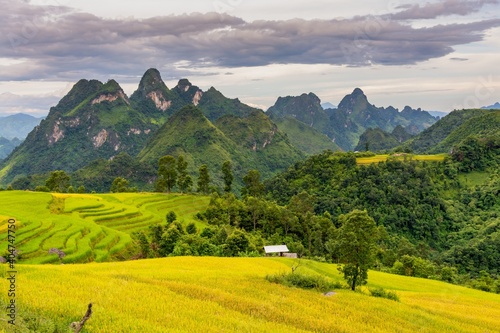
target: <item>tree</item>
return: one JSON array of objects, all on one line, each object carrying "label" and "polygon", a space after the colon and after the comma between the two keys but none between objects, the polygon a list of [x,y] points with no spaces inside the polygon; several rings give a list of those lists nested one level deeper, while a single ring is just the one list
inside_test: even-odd
[{"label": "tree", "polygon": [[177,217],[174,211],[169,211],[166,216],[166,218],[167,224],[171,224],[173,222],[177,219]]},{"label": "tree", "polygon": [[128,192],[130,191],[129,184],[128,180],[122,177],[118,177],[114,179],[112,184],[110,188],[110,192],[115,193],[119,193]]},{"label": "tree", "polygon": [[367,271],[372,266],[375,261],[377,235],[378,235],[375,221],[370,217],[366,211],[355,210],[347,214],[338,216],[341,226],[336,230],[334,239],[329,241],[328,248],[335,253],[343,264],[339,269],[344,275],[344,279],[346,279],[352,290],[361,285],[366,284],[368,276]]},{"label": "tree", "polygon": [[183,193],[188,190],[192,183],[192,179],[191,178],[187,173],[187,168],[188,164],[185,160],[183,156],[184,155],[180,155],[177,160],[177,174],[178,172],[177,181],[177,185],[182,194]]},{"label": "tree", "polygon": [[157,189],[162,192],[166,189],[169,194],[174,185],[175,186],[177,180],[177,176],[176,161],[174,157],[169,155],[167,155],[160,158],[158,164],[159,164]]},{"label": "tree", "polygon": [[234,179],[234,177],[232,171],[232,165],[230,161],[228,160],[223,163],[222,168],[223,178],[225,186],[224,187],[224,191],[227,193],[231,192],[231,186]]},{"label": "tree", "polygon": [[194,222],[189,223],[186,227],[186,232],[189,234],[196,234],[197,232],[197,228]]},{"label": "tree", "polygon": [[243,181],[245,185],[242,189],[241,192],[242,192],[242,196],[250,196],[259,197],[263,194],[264,190],[264,186],[260,181],[260,174],[258,170],[250,170],[247,175],[243,177]]},{"label": "tree", "polygon": [[203,164],[199,169],[198,188],[198,192],[205,194],[208,194],[209,190],[210,178],[207,165]]},{"label": "tree", "polygon": [[69,186],[70,177],[67,175],[65,171],[62,170],[52,171],[50,177],[46,180],[46,184],[45,185],[51,190],[49,191],[60,192],[65,192]]},{"label": "tree", "polygon": [[227,243],[227,248],[229,252],[228,254],[232,256],[236,256],[240,253],[246,252],[248,249],[250,243],[246,235],[243,231],[237,230],[236,230],[227,238],[226,245]]}]

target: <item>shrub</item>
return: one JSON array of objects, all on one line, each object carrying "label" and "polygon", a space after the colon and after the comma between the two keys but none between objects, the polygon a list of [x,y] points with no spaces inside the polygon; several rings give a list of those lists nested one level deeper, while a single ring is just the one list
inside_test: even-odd
[{"label": "shrub", "polygon": [[51,190],[46,186],[37,186],[35,189],[36,192],[48,192]]},{"label": "shrub", "polygon": [[370,291],[371,296],[376,297],[385,298],[399,302],[400,301],[398,295],[394,292],[389,291],[388,293],[385,289],[381,288],[369,288],[369,293]]},{"label": "shrub", "polygon": [[329,291],[333,289],[338,289],[342,288],[342,284],[340,282],[332,281],[320,275],[308,275],[297,273],[288,273],[290,274],[280,273],[282,274],[268,275],[267,274],[266,279],[270,282],[280,284],[290,287],[296,287],[304,289],[315,289],[319,291],[324,292]]}]

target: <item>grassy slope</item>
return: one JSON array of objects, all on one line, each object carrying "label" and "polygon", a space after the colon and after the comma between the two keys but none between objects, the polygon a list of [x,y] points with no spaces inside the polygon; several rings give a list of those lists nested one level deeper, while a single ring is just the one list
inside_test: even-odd
[{"label": "grassy slope", "polygon": [[[89,302],[93,303],[94,314],[85,326],[84,332],[303,332],[440,332],[467,333],[499,332],[500,296],[434,281],[373,272],[369,273],[369,287],[380,287],[396,291],[401,301],[397,302],[368,296],[346,290],[337,290],[335,295],[327,297],[316,291],[309,291],[272,284],[265,279],[266,274],[289,272],[294,260],[275,258],[246,258],[177,257],[170,258],[99,264],[39,266],[18,265],[18,287],[18,321],[30,314],[36,313],[47,323],[56,323],[65,328],[73,321],[80,320]],[[307,261],[303,260],[298,270],[305,274],[321,273],[337,281],[340,277],[335,265]],[[0,293],[0,306],[5,307],[6,293]],[[0,289],[7,290],[7,279],[0,279]],[[0,321],[0,329],[7,327],[5,321]]]},{"label": "grassy slope", "polygon": [[285,117],[285,118],[274,119],[274,121],[282,132],[286,133],[292,145],[296,147],[300,150],[310,155],[320,153],[325,150],[340,151],[340,147],[329,139],[326,135],[321,133],[315,129],[299,121],[292,118]]},{"label": "grassy slope", "polygon": [[489,111],[488,113],[475,117],[466,121],[454,130],[442,141],[429,151],[431,153],[446,151],[450,151],[453,146],[465,140],[469,136],[485,137],[500,136],[500,111]]},{"label": "grassy slope", "polygon": [[405,148],[409,148],[413,151],[419,153],[428,152],[432,151],[438,153],[446,152],[447,147],[441,147],[440,152],[434,148],[440,143],[457,128],[470,119],[489,113],[487,110],[471,109],[473,110],[457,110],[452,112],[427,129],[422,132],[417,136],[409,140],[401,146]]},{"label": "grassy slope", "polygon": [[[7,217],[14,217],[18,222],[18,229],[16,235],[17,248],[21,251],[25,263],[49,263],[58,261],[57,256],[48,254],[49,248],[58,248],[67,254],[63,261],[67,263],[111,260],[113,257],[126,258],[130,257],[129,249],[132,245],[131,232],[147,229],[149,225],[163,222],[168,211],[173,210],[180,221],[187,223],[193,221],[193,217],[196,212],[206,209],[210,198],[201,196],[127,193],[128,194],[107,194],[97,195],[36,193],[15,191],[0,192],[0,232],[0,249],[7,249],[6,235],[3,231],[7,222]],[[54,204],[53,197],[59,198]]]}]

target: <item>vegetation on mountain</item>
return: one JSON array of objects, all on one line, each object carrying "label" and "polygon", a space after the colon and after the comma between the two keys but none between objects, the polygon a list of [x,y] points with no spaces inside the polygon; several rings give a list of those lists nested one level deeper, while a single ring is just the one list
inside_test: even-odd
[{"label": "vegetation on mountain", "polygon": [[305,124],[310,127],[317,129],[319,132],[323,133],[327,130],[329,119],[328,114],[326,113],[321,105],[320,99],[314,93],[305,94],[305,93],[300,96],[292,97],[294,96],[279,97],[274,105],[268,109],[267,113],[272,115],[273,119],[288,118],[296,119],[300,122]]},{"label": "vegetation on mountain", "polygon": [[213,122],[222,117],[231,115],[240,118],[248,117],[252,113],[260,110],[249,106],[243,103],[241,103],[239,99],[230,99],[226,97],[220,92],[213,87],[211,87],[205,92],[204,92],[197,106],[201,109],[206,117]]},{"label": "vegetation on mountain", "polygon": [[4,159],[18,146],[23,142],[18,138],[14,138],[10,140],[0,136],[0,160]]},{"label": "vegetation on mountain", "polygon": [[468,120],[488,113],[489,111],[485,110],[474,109],[470,110],[456,110],[450,113],[445,117],[442,118],[433,125],[415,137],[407,141],[402,147],[414,152],[419,153],[435,151],[436,152],[449,152],[445,149],[435,149],[442,141],[456,129]]},{"label": "vegetation on mountain", "polygon": [[367,98],[361,89],[356,88],[352,93],[344,97],[336,109],[323,109],[318,98],[313,94],[306,94],[296,97],[279,98],[274,106],[268,109],[268,113],[272,115],[273,119],[293,118],[304,123],[326,135],[344,150],[353,150],[358,143],[360,137],[367,128],[377,128],[387,132],[392,132],[398,125],[404,127],[413,135],[436,123],[436,119],[428,113],[419,109],[415,110],[407,106],[400,112],[393,107],[383,108],[376,107],[368,102]]},{"label": "vegetation on mountain", "polygon": [[309,155],[318,154],[325,150],[339,151],[343,150],[325,134],[320,132],[314,128],[296,119],[288,117],[282,118],[272,117],[273,122],[277,125],[279,130],[286,134],[291,144],[295,147]]}]

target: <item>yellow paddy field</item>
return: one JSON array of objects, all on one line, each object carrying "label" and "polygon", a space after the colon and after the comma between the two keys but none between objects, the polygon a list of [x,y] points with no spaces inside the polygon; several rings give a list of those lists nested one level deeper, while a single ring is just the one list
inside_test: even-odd
[{"label": "yellow paddy field", "polygon": [[[368,287],[382,287],[397,293],[400,302],[368,296],[364,294],[347,290],[335,290],[336,294],[328,297],[319,292],[287,287],[270,283],[265,279],[265,275],[291,271],[294,260],[282,258],[226,258],[204,257],[176,257],[123,262],[58,265],[18,265],[17,284],[18,320],[35,312],[47,327],[52,323],[68,327],[71,322],[81,319],[89,302],[93,303],[93,314],[82,332],[108,333],[129,332],[353,332],[430,332],[471,333],[500,332],[500,295],[473,290],[436,281],[406,277],[370,271]],[[297,271],[303,274],[321,274],[335,280],[340,280],[336,265],[303,260]],[[8,281],[2,277],[0,284],[0,299],[4,310],[7,300]],[[0,331],[11,332],[3,312],[0,317]],[[0,274],[6,276],[6,266],[2,264]]]},{"label": "yellow paddy field", "polygon": [[360,157],[356,159],[358,165],[364,165],[381,162],[385,162],[386,160],[391,159],[405,161],[435,161],[439,162],[443,161],[448,154],[426,155],[421,155],[405,154],[395,154],[389,155],[387,154],[371,156],[372,157]]}]

